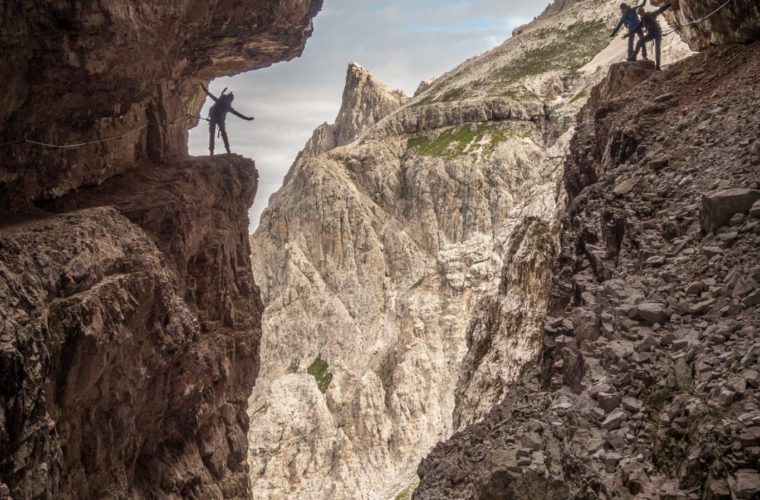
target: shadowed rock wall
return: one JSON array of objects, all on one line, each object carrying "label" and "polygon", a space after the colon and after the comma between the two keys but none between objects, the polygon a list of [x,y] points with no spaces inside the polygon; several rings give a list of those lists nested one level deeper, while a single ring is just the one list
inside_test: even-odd
[{"label": "shadowed rock wall", "polygon": [[[0,99],[0,426],[0,497],[29,498],[241,498],[249,495],[246,403],[258,371],[261,305],[251,271],[247,213],[256,192],[257,175],[253,161],[236,156],[191,160],[186,158],[187,133],[204,100],[198,84],[215,77],[255,69],[298,56],[311,32],[311,20],[321,6],[321,0],[183,2],[5,2],[0,5],[0,69],[5,87]],[[40,146],[29,141],[78,146],[63,149]]]}]

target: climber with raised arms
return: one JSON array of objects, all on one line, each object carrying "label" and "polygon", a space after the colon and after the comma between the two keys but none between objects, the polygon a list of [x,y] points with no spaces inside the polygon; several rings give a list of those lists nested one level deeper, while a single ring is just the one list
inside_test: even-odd
[{"label": "climber with raised arms", "polygon": [[[628,38],[628,58],[631,58],[634,52],[634,37],[638,35],[639,39],[644,37],[643,29],[640,25],[640,20],[636,10],[643,8],[646,4],[648,0],[645,0],[639,5],[632,7],[625,3],[621,3],[620,8],[622,16],[618,24],[609,37],[615,37],[624,24],[629,32],[623,38]],[[647,59],[647,55],[646,46],[644,46],[642,54],[644,59]]]},{"label": "climber with raised arms", "polygon": [[242,114],[232,108],[232,103],[235,95],[231,92],[226,94],[227,88],[223,90],[221,95],[217,97],[210,93],[204,85],[201,85],[202,89],[214,102],[209,111],[208,122],[209,120],[209,151],[211,156],[214,156],[215,136],[218,127],[219,133],[223,140],[227,154],[231,153],[225,123],[227,113],[229,112],[245,120],[252,121],[254,117],[249,117]]},{"label": "climber with raised arms", "polygon": [[660,71],[661,55],[661,47],[663,35],[662,30],[656,18],[668,9],[672,7],[672,3],[667,3],[657,10],[652,12],[646,12],[643,7],[637,10],[640,17],[640,21],[637,27],[638,30],[643,27],[646,31],[646,35],[638,41],[633,55],[628,58],[629,61],[635,61],[640,50],[644,47],[647,42],[654,40],[655,44],[655,53],[656,69]]}]

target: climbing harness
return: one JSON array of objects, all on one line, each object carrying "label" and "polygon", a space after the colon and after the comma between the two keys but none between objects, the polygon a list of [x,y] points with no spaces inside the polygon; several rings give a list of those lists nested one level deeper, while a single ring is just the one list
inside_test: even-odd
[{"label": "climbing harness", "polygon": [[[146,124],[119,135],[117,136],[96,140],[78,143],[60,145],[47,143],[34,140],[27,138],[0,144],[0,148],[15,145],[26,144],[53,149],[74,149],[90,145],[116,141],[122,139],[140,131],[149,126]],[[208,118],[198,117],[188,114],[171,122],[167,125],[173,125],[183,120],[196,119],[210,121]]]},{"label": "climbing harness", "polygon": [[682,25],[677,25],[676,27],[662,35],[664,37],[669,35],[679,30],[684,27],[696,24],[706,20],[712,17],[734,0],[726,0],[722,5],[709,14],[701,18]]}]

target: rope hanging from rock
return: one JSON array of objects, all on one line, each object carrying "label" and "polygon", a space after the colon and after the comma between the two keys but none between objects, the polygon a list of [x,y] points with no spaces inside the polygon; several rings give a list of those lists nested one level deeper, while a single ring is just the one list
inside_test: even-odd
[{"label": "rope hanging from rock", "polygon": [[723,4],[711,13],[701,18],[682,25],[677,26],[671,30],[663,34],[663,37],[667,36],[679,30],[684,27],[696,24],[706,20],[712,17],[734,0],[726,0]]},{"label": "rope hanging from rock", "polygon": [[[143,125],[118,136],[102,139],[78,143],[58,145],[37,141],[27,138],[0,144],[0,147],[13,146],[15,145],[26,144],[53,149],[74,149],[90,145],[102,143],[111,142],[122,139],[142,130],[146,128],[149,125]],[[193,116],[188,114],[167,124],[172,125],[184,120],[192,119],[192,118],[209,121],[207,118]]]}]

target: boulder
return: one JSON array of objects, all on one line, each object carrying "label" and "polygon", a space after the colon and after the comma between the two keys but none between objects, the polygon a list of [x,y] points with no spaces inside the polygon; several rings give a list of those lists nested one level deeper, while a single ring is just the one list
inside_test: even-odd
[{"label": "boulder", "polygon": [[627,417],[624,411],[619,410],[612,413],[606,418],[602,424],[602,428],[609,431],[619,429]]},{"label": "boulder", "polygon": [[752,217],[756,218],[760,218],[760,201],[758,201],[754,203],[750,209],[749,214]]},{"label": "boulder", "polygon": [[752,469],[741,469],[736,472],[734,476],[730,481],[730,485],[734,498],[742,500],[745,499],[754,499],[760,497],[760,472]]},{"label": "boulder", "polygon": [[628,193],[632,191],[636,186],[639,182],[639,178],[633,177],[635,178],[628,179],[621,182],[614,187],[613,192],[617,195],[623,195]]},{"label": "boulder", "polygon": [[732,189],[726,189],[703,195],[700,219],[702,228],[705,233],[713,232],[728,224],[733,216],[738,213],[747,214],[757,201],[760,200],[760,190],[741,188],[734,188]]},{"label": "boulder", "polygon": [[668,321],[670,317],[670,314],[664,304],[656,302],[642,302],[636,306],[635,313],[636,318],[650,325],[657,323],[662,324]]},{"label": "boulder", "polygon": [[597,401],[599,405],[605,412],[609,413],[620,405],[621,401],[621,397],[617,394],[604,392],[600,392],[597,397]]}]

